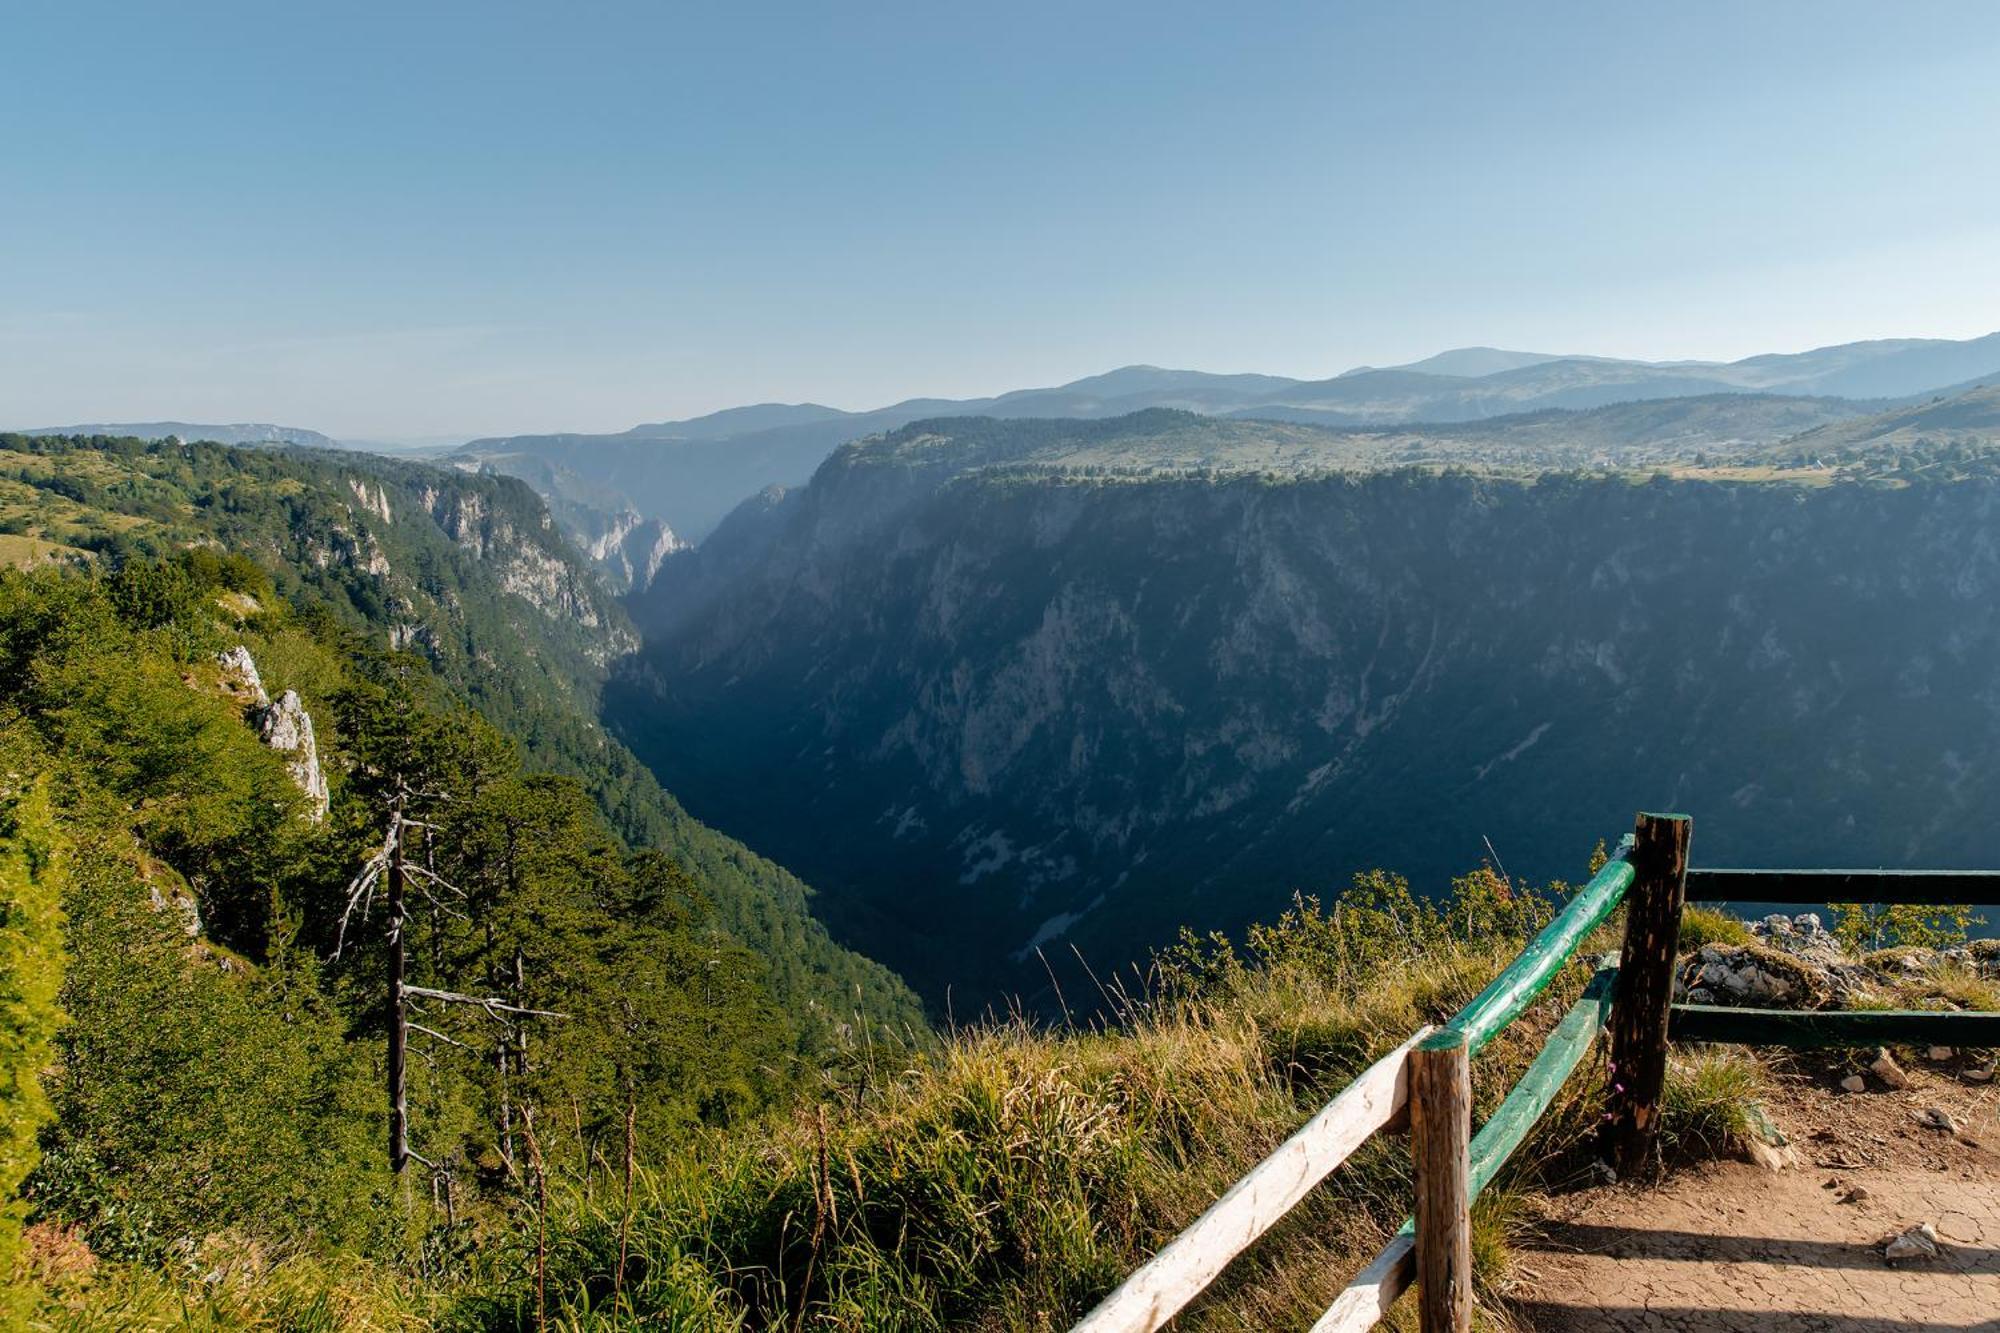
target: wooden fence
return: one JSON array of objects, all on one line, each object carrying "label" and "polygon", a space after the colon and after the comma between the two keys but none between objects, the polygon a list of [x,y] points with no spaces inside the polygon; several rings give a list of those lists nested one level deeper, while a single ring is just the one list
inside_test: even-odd
[{"label": "wooden fence", "polygon": [[[1669,1040],[1821,1047],[1903,1042],[2000,1047],[2000,1014],[1921,1011],[1793,1011],[1740,1009],[1672,1002],[1678,935],[1684,900],[1814,904],[1842,901],[2000,904],[2000,872],[1689,869],[1691,821],[1683,815],[1642,814],[1614,855],[1492,983],[1444,1026],[1422,1029],[1363,1073],[1076,1325],[1072,1333],[1153,1333],[1194,1300],[1222,1271],[1376,1133],[1408,1130],[1416,1183],[1415,1215],[1334,1300],[1311,1333],[1360,1333],[1375,1324],[1410,1286],[1417,1285],[1422,1333],[1467,1333],[1472,1310],[1470,1206],[1527,1136],[1607,1026],[1610,1042],[1603,1150],[1621,1172],[1638,1171],[1655,1152]],[[1622,903],[1628,910],[1620,955],[1600,958],[1581,998],[1564,1015],[1522,1077],[1476,1134],[1471,1129],[1470,1060],[1534,1004],[1585,941]]]}]

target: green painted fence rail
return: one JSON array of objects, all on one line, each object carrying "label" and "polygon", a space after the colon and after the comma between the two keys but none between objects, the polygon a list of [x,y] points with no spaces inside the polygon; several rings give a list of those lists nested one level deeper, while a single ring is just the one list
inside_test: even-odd
[{"label": "green painted fence rail", "polygon": [[1964,904],[2000,907],[2000,872],[1986,870],[1778,869],[1690,868],[1687,873],[1687,898],[1692,901],[1822,905],[1837,902],[1864,902],[1898,905]]},{"label": "green painted fence rail", "polygon": [[[1590,1051],[1610,1016],[1618,969],[1614,957],[1606,957],[1581,996],[1546,1039],[1542,1049],[1512,1089],[1471,1140],[1471,1195],[1476,1199],[1486,1189],[1555,1100],[1572,1072]],[[1414,1218],[1407,1220],[1401,1232],[1414,1235]]]},{"label": "green painted fence rail", "polygon": [[1545,1041],[1544,1047],[1471,1141],[1471,1182],[1474,1198],[1484,1190],[1553,1103],[1567,1079],[1592,1048],[1596,1037],[1609,1021],[1618,972],[1615,957],[1607,957],[1580,997]]},{"label": "green painted fence rail", "polygon": [[1670,1038],[1679,1041],[1795,1047],[1862,1047],[1899,1044],[1985,1048],[2000,1046],[2000,1013],[1955,1011],[1765,1010],[1678,1003],[1671,1008]]},{"label": "green painted fence rail", "polygon": [[1505,970],[1446,1025],[1444,1031],[1462,1033],[1474,1055],[1531,1006],[1564,967],[1586,938],[1616,910],[1633,884],[1636,872],[1627,857],[1632,842],[1628,835],[1611,858]]}]

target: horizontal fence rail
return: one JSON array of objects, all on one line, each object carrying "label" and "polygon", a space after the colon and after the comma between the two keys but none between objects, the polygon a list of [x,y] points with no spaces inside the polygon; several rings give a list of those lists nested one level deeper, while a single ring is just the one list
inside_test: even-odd
[{"label": "horizontal fence rail", "polygon": [[1534,1003],[1586,938],[1617,909],[1634,882],[1635,871],[1627,856],[1632,842],[1629,836],[1616,853],[1506,969],[1446,1026],[1464,1033],[1471,1052],[1475,1054]]},{"label": "horizontal fence rail", "polygon": [[1694,902],[1765,902],[1777,904],[1823,904],[1839,902],[1863,902],[1896,905],[1964,904],[2000,907],[2000,871],[1980,870],[1784,869],[1690,868],[1687,872],[1687,898]]}]

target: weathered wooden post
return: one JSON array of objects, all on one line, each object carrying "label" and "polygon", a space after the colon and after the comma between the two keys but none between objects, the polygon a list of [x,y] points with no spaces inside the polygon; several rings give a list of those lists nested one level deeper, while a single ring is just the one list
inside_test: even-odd
[{"label": "weathered wooden post", "polygon": [[1605,1152],[1621,1175],[1638,1174],[1652,1158],[1656,1141],[1668,1051],[1668,1030],[1678,938],[1691,840],[1691,820],[1683,815],[1641,813],[1637,816],[1634,845],[1630,855],[1635,874],[1627,900],[1627,920],[1611,1023],[1611,1081],[1604,1135]]},{"label": "weathered wooden post", "polygon": [[1419,1287],[1421,1333],[1469,1333],[1471,1316],[1470,1135],[1471,1103],[1468,1044],[1464,1033],[1448,1027],[1430,1035],[1411,1050],[1407,1067],[1412,1140],[1411,1149],[1416,1178],[1416,1277]]}]

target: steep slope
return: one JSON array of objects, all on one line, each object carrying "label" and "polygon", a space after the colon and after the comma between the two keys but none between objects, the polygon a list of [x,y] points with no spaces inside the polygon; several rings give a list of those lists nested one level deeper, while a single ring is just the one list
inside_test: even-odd
[{"label": "steep slope", "polygon": [[332,616],[381,645],[421,653],[449,686],[522,744],[534,767],[579,777],[629,843],[668,851],[694,873],[732,931],[766,957],[783,1002],[796,1014],[843,1015],[857,1010],[897,1026],[917,1019],[907,993],[887,971],[832,944],[808,907],[810,892],[793,874],[694,820],[594,718],[607,665],[638,645],[626,616],[563,537],[540,500],[522,482],[358,455],[100,438],[46,439],[0,436],[0,526],[71,551],[118,557],[171,553],[200,542],[252,556],[293,604]]},{"label": "steep slope", "polygon": [[[1356,427],[1467,421],[1552,409],[1586,409],[1641,400],[1757,393],[1821,399],[1908,397],[2000,372],[2000,334],[1969,340],[1883,340],[1719,363],[1638,361],[1463,348],[1400,367],[1358,370],[1317,382],[1254,374],[1216,374],[1135,365],[1062,385],[965,400],[919,398],[856,414],[814,404],[767,404],[724,411],[689,421],[648,424],[617,435],[543,435],[473,441],[455,459],[525,477],[547,496],[602,508],[587,492],[609,492],[647,518],[659,518],[684,537],[699,541],[739,501],[768,485],[801,485],[837,444],[934,416],[1103,418],[1155,407]],[[1881,406],[1855,403],[1839,410],[1857,416]],[[1822,403],[1830,420],[1838,404]]]},{"label": "steep slope", "polygon": [[1044,972],[1031,953],[1079,947],[1102,970],[1187,926],[1227,926],[1270,911],[1294,888],[1339,885],[1355,870],[1391,862],[1431,885],[1493,845],[1510,871],[1546,878],[1641,801],[1703,810],[1703,859],[1754,863],[1983,863],[1994,855],[1979,811],[2000,795],[2000,548],[1991,539],[2000,504],[1991,456],[1957,483],[1874,485],[1814,472],[1809,483],[1741,485],[1599,476],[1504,477],[1414,471],[1275,475],[1263,468],[1155,475],[1062,465],[1093,450],[1174,457],[1241,431],[1170,413],[1082,430],[1065,423],[936,422],[844,449],[825,465],[766,546],[708,603],[668,627],[606,701],[616,728],[704,816],[803,868],[825,892],[829,919],[930,990],[1034,988]]}]

